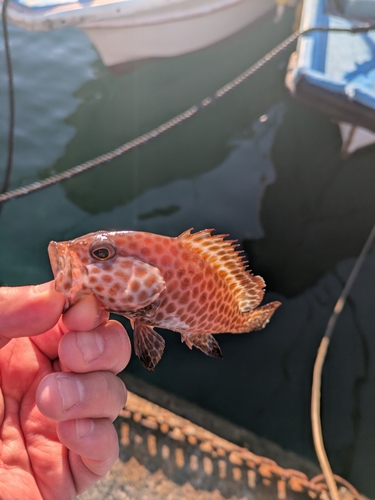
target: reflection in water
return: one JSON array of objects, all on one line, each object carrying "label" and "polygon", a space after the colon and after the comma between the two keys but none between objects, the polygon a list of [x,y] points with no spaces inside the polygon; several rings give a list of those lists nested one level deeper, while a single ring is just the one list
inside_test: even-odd
[{"label": "reflection in water", "polygon": [[[177,180],[162,187],[147,190],[134,200],[112,212],[112,220],[115,226],[164,233],[162,234],[176,235],[189,227],[194,226],[198,229],[213,227],[220,232],[229,232],[234,238],[243,238],[246,234],[255,237],[263,236],[259,221],[259,208],[264,189],[269,183],[274,181],[274,172],[270,157],[270,153],[275,135],[281,123],[285,108],[282,102],[269,109],[267,121],[256,121],[250,136],[231,141],[231,151],[221,164],[210,171],[186,180]],[[167,214],[164,206],[178,207],[178,211]],[[102,217],[98,214],[96,221],[99,225]]]},{"label": "reflection in water", "polygon": [[[265,47],[271,47],[283,37],[280,33],[286,28],[281,25],[270,25],[257,32],[257,43],[254,43],[254,28],[242,32],[232,39],[209,49],[177,58],[155,61],[121,77],[114,77],[98,62],[94,66],[97,79],[84,84],[76,95],[84,101],[68,121],[78,132],[68,145],[64,156],[51,167],[41,172],[43,177],[59,172],[89,159],[105,153],[161,124],[210,95],[264,54]],[[130,152],[110,163],[86,173],[84,182],[78,177],[61,184],[68,199],[78,207],[93,215],[111,211],[126,204],[148,190],[159,187],[179,179],[189,179],[217,167],[228,155],[232,148],[227,140],[260,116],[273,104],[279,101],[283,91],[282,83],[283,71],[276,70],[280,85],[275,88],[275,68],[279,62],[274,61],[245,84],[192,119],[141,148]],[[262,92],[258,91],[261,79]],[[122,227],[128,222],[123,220]]]},{"label": "reflection in water", "polygon": [[179,211],[180,207],[177,205],[169,205],[169,206],[161,208],[156,208],[152,211],[139,214],[138,218],[141,220],[144,220],[162,216],[168,216],[173,214]]},{"label": "reflection in water", "polygon": [[[11,181],[11,188],[30,183],[38,179],[37,172],[54,162],[62,155],[67,144],[75,135],[76,127],[64,122],[67,117],[75,112],[81,102],[74,94],[84,83],[95,78],[90,64],[97,59],[97,55],[82,31],[70,28],[41,33],[37,32],[29,32],[10,25],[9,30],[14,75],[16,110],[15,125],[15,149],[14,164]],[[0,107],[1,111],[0,130],[0,166],[4,165],[6,156],[6,140],[8,133],[8,121],[7,117],[8,105],[8,82],[5,68],[4,45],[0,42]],[[74,51],[74,57],[70,56]]]},{"label": "reflection in water", "polygon": [[320,115],[309,112],[291,103],[285,116],[283,127],[279,129],[272,156],[278,181],[268,188],[263,200],[261,218],[265,236],[259,240],[244,243],[254,268],[265,277],[269,289],[291,296],[298,294],[315,283],[325,274],[331,271],[338,262],[345,258],[358,255],[375,221],[375,198],[372,191],[375,181],[375,171],[371,153],[375,148],[360,152],[344,161],[339,159],[337,152],[340,146],[339,128]]}]

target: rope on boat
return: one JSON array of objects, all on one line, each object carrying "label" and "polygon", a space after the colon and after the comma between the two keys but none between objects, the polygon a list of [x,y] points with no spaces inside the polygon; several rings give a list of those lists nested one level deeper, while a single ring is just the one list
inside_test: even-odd
[{"label": "rope on boat", "polygon": [[[314,31],[328,31],[351,32],[356,33],[361,32],[365,32],[375,29],[375,25],[366,24],[362,26],[355,26],[351,28],[330,28],[322,27],[310,28],[301,32],[298,30],[284,40],[241,74],[215,92],[214,95],[203,99],[200,103],[191,107],[185,111],[150,131],[128,142],[109,152],[64,171],[28,185],[5,192],[0,195],[0,205],[15,198],[27,195],[71,178],[117,158],[134,149],[151,141],[176,126],[182,123],[206,108],[247,80],[251,76],[273,59],[281,52],[288,48],[299,37],[303,35],[309,34]],[[3,16],[3,23],[5,22],[6,16]]]}]

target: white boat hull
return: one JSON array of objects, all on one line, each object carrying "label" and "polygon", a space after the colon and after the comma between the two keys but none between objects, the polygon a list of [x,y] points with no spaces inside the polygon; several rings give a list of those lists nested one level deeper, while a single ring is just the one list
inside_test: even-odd
[{"label": "white boat hull", "polygon": [[189,2],[185,2],[175,5],[173,12],[165,12],[164,16],[145,14],[129,19],[119,18],[91,23],[84,23],[79,25],[87,34],[98,51],[105,65],[109,67],[150,58],[170,57],[188,53],[207,47],[230,36],[258,19],[272,9],[274,4],[273,0],[247,0],[227,1],[217,2],[190,2],[195,4],[195,9],[187,8]]},{"label": "white boat hull", "polygon": [[10,0],[7,11],[8,19],[11,23],[29,30],[38,31],[57,29],[67,26],[77,26],[85,31],[98,51],[105,65],[109,67],[151,58],[176,56],[204,48],[228,37],[260,18],[275,6],[274,0]]}]

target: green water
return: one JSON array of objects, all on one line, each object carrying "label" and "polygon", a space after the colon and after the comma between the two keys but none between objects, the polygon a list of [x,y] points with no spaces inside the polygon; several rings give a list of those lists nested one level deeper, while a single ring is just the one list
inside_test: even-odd
[{"label": "green water", "polygon": [[[283,85],[289,51],[278,58],[237,89],[200,114],[156,140],[108,164],[66,182],[6,204],[0,216],[0,280],[2,284],[17,285],[42,282],[51,278],[46,249],[49,240],[68,239],[93,230],[119,228],[146,230],[175,236],[192,225],[197,229],[212,227],[238,238],[250,256],[251,268],[265,277],[268,287],[265,301],[280,300],[284,303],[265,330],[246,335],[218,337],[225,359],[211,359],[196,351],[189,351],[175,333],[165,332],[166,353],[154,373],[147,373],[134,357],[128,369],[131,373],[198,404],[310,458],[314,457],[309,421],[311,371],[317,347],[340,291],[375,219],[375,148],[361,151],[345,162],[339,159],[340,138],[337,126],[325,117],[304,109],[290,99]],[[15,161],[11,187],[23,186],[102,154],[147,131],[209,96],[290,34],[292,19],[288,16],[277,26],[269,19],[216,46],[181,57],[151,62],[121,76],[113,76],[102,64],[84,33],[71,28],[47,33],[31,33],[12,27],[10,31],[16,90],[16,122]],[[375,457],[374,405],[375,371],[374,309],[375,255],[371,252],[338,323],[324,374],[323,395],[323,425],[334,470],[354,483],[364,493],[375,496],[373,469]],[[5,164],[7,125],[6,77],[2,47],[0,57],[0,165]]]}]

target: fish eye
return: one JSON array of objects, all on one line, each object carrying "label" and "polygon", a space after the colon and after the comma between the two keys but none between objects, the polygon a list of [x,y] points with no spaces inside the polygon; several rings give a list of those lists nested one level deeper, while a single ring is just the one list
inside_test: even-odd
[{"label": "fish eye", "polygon": [[91,245],[90,249],[90,253],[93,258],[101,261],[108,260],[112,258],[116,255],[116,250],[114,246],[110,243],[101,241],[95,243]]}]

